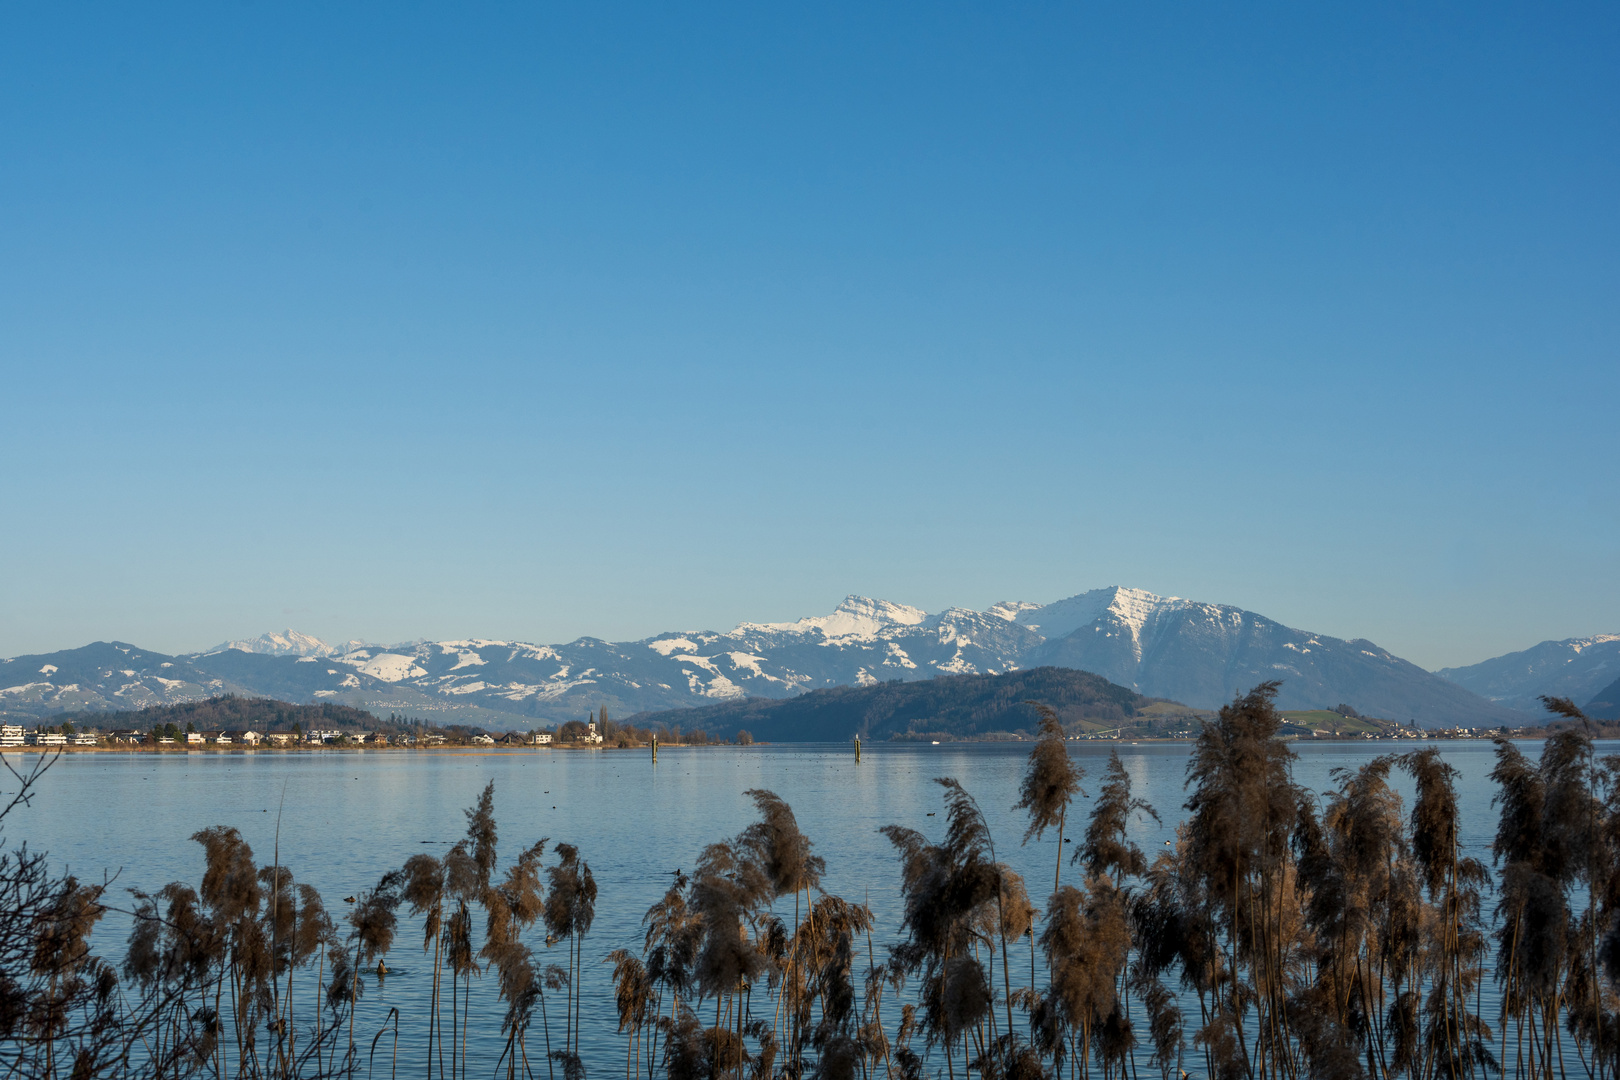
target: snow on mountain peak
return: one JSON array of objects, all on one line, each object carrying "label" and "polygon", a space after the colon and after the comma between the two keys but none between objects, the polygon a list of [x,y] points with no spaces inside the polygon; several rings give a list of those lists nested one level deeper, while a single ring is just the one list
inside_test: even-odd
[{"label": "snow on mountain peak", "polygon": [[923,609],[851,594],[830,615],[802,618],[792,623],[760,624],[740,624],[738,631],[757,630],[803,633],[819,630],[827,641],[852,640],[873,640],[885,628],[895,626],[917,626],[929,617]]},{"label": "snow on mountain peak", "polygon": [[1040,609],[1042,605],[1026,601],[1001,601],[986,609],[985,614],[1000,618],[1010,622],[1017,622],[1020,615],[1025,612]]},{"label": "snow on mountain peak", "polygon": [[205,655],[217,653],[232,649],[253,653],[279,656],[290,655],[304,657],[328,657],[347,650],[327,643],[315,637],[297,632],[289,628],[279,633],[270,632],[253,639],[227,641],[207,651]]},{"label": "snow on mountain peak", "polygon": [[918,625],[928,617],[923,609],[882,600],[872,599],[851,594],[835,609],[834,616],[842,615],[853,618],[869,618],[892,624],[905,625]]}]

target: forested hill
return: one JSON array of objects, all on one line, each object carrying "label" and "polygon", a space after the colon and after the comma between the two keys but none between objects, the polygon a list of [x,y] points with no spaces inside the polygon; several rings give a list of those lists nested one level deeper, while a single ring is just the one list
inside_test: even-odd
[{"label": "forested hill", "polygon": [[981,738],[1035,731],[1039,716],[1030,699],[1053,707],[1069,730],[1096,730],[1138,720],[1159,702],[1087,672],[1051,666],[996,675],[959,675],[914,682],[887,682],[872,686],[819,689],[788,699],[749,698],[706,707],[640,714],[629,721],[640,726],[666,725],[730,738],[744,729],[756,740],[778,742],[847,740],[858,734],[865,739],[916,738]]},{"label": "forested hill", "polygon": [[55,722],[70,720],[76,723],[86,722],[101,730],[132,729],[143,731],[170,723],[182,731],[189,721],[198,732],[216,729],[253,729],[261,733],[271,730],[287,730],[297,723],[301,729],[375,729],[380,719],[368,711],[332,703],[299,705],[268,698],[250,698],[227,695],[199,701],[154,706],[132,711],[63,714],[50,719]]}]

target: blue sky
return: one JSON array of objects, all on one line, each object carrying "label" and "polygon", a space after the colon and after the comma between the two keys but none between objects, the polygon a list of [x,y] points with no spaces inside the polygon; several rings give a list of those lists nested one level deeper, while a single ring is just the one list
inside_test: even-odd
[{"label": "blue sky", "polygon": [[618,638],[823,612],[852,591],[935,609],[1057,597],[1112,583],[1243,606],[1318,633],[1368,638],[1428,666],[1470,662],[1547,638],[1620,631],[1620,271],[1620,9],[1612,5],[990,5],[269,5],[8,5],[0,16],[0,656],[118,639],[173,652],[286,626],[329,637]]}]

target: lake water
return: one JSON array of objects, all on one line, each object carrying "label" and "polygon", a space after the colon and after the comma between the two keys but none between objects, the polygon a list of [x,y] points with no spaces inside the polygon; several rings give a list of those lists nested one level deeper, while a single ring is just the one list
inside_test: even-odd
[{"label": "lake water", "polygon": [[[336,916],[343,902],[419,851],[440,854],[466,830],[462,812],[493,779],[503,870],[509,858],[542,836],[578,845],[600,888],[595,925],[586,941],[582,1053],[593,1075],[624,1068],[625,1041],[617,1032],[605,954],[618,947],[640,953],[643,914],[668,886],[671,870],[691,868],[704,845],[733,836],[755,818],[745,790],[763,786],[786,799],[827,865],[823,888],[854,901],[868,900],[878,920],[877,947],[898,939],[899,868],[880,826],[899,823],[942,839],[945,820],[937,777],[954,776],[977,798],[994,831],[998,855],[1025,875],[1037,905],[1047,896],[1057,854],[1055,836],[1020,847],[1025,815],[1011,809],[1030,744],[869,745],[859,766],[846,746],[794,745],[662,749],[656,766],[646,751],[401,752],[352,750],[303,753],[97,753],[64,756],[47,774],[31,807],[17,809],[4,821],[6,842],[50,851],[54,865],[91,880],[116,872],[119,886],[154,890],[173,880],[199,883],[203,856],[190,834],[210,825],[238,828],[262,865],[271,862],[279,810],[281,859],[303,883],[315,884]],[[1071,743],[1071,752],[1088,773],[1086,789],[1094,793],[1111,749],[1117,748],[1139,794],[1158,808],[1163,822],[1136,821],[1134,838],[1152,858],[1180,819],[1188,745]],[[375,1032],[391,1005],[406,1018],[400,1045],[402,1073],[413,1076],[423,1055],[409,1021],[426,1017],[432,963],[421,954],[419,924],[403,917],[387,979],[367,989],[357,1026]],[[1491,743],[1440,742],[1445,758],[1459,769],[1465,844],[1483,853],[1494,833]],[[1406,741],[1298,745],[1295,780],[1318,792],[1332,787],[1332,772],[1423,744]],[[474,983],[472,1073],[490,1072],[499,1054],[499,1004],[492,975]],[[101,956],[120,957],[129,921],[115,916],[105,920],[93,939]],[[1069,836],[1078,837],[1090,800],[1071,809]],[[542,961],[564,963],[561,945]],[[545,953],[538,926],[532,944]]]}]

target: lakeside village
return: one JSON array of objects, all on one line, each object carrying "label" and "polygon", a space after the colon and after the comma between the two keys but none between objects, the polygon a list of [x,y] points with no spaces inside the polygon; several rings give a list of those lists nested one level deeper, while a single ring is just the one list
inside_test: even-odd
[{"label": "lakeside village", "polygon": [[[654,745],[702,745],[717,741],[701,732],[652,731],[612,722],[605,707],[584,721],[568,721],[551,730],[493,732],[457,725],[441,727],[390,714],[386,721],[355,709],[292,705],[276,702],[253,702],[249,705],[280,705],[280,709],[249,708],[244,722],[269,713],[285,721],[279,724],[204,725],[183,715],[192,711],[213,720],[219,712],[242,714],[241,709],[209,710],[207,705],[232,699],[212,699],[196,711],[183,706],[146,710],[141,713],[56,717],[31,729],[14,722],[0,722],[0,750],[29,747],[64,749],[232,750],[340,748],[533,747],[627,748]],[[739,732],[733,743],[747,745],[753,741],[747,732]],[[134,716],[158,722],[119,725]]]},{"label": "lakeside village", "polygon": [[[71,723],[27,732],[22,725],[0,724],[0,749],[18,747],[145,747],[198,749],[213,746],[245,749],[316,746],[424,746],[449,744],[449,737],[443,734],[397,735],[382,731],[302,730],[296,725],[290,730],[257,731],[249,729],[186,730],[156,734],[135,729],[116,729],[106,732],[75,729]],[[554,740],[551,732],[509,732],[496,736],[479,731],[464,740],[469,745],[548,745]],[[580,742],[601,744],[603,737],[592,726]]]}]

